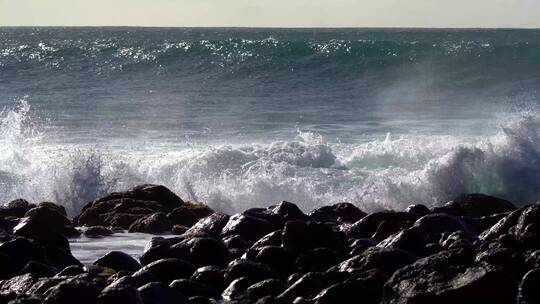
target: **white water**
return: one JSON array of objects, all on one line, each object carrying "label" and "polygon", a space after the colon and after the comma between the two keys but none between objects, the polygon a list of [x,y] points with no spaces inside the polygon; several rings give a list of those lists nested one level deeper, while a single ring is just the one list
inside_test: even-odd
[{"label": "white water", "polygon": [[18,105],[7,108],[0,113],[0,201],[6,202],[21,197],[36,202],[47,200],[63,204],[71,215],[75,215],[84,204],[110,191],[122,190],[141,183],[153,183],[164,184],[185,199],[207,203],[215,209],[231,213],[253,206],[264,206],[283,200],[295,202],[307,211],[321,205],[347,201],[355,203],[367,210],[386,208],[400,209],[413,202],[431,205],[444,202],[463,192],[482,192],[500,196],[521,203],[540,200],[540,147],[538,110],[530,110],[523,114],[504,116],[499,128],[484,136],[411,134],[395,138],[389,134],[384,138],[355,143],[332,143],[316,133],[298,131],[296,138],[286,141],[234,144],[146,143],[128,139],[121,143],[101,144],[77,144],[59,143],[64,133],[47,127],[47,121],[35,113],[27,101],[23,100]]}]

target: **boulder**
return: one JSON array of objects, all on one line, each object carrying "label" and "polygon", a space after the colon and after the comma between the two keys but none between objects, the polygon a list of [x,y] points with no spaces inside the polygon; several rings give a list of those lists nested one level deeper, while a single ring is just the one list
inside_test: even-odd
[{"label": "boulder", "polygon": [[98,259],[92,264],[96,265],[111,268],[117,271],[127,270],[128,271],[134,272],[138,271],[141,267],[140,263],[128,254],[118,251],[111,251]]},{"label": "boulder", "polygon": [[463,194],[441,207],[434,208],[433,212],[440,213],[446,213],[454,215],[473,217],[480,217],[487,216],[499,213],[504,213],[513,211],[517,208],[512,203],[506,200],[482,194],[474,193],[469,194]]},{"label": "boulder", "polygon": [[98,285],[94,283],[79,279],[72,279],[70,280],[66,280],[51,288],[45,293],[45,298],[42,304],[70,304],[74,303],[81,304],[94,304],[97,302],[100,291]]},{"label": "boulder", "polygon": [[358,221],[367,215],[367,214],[359,209],[355,205],[348,203],[340,203],[330,206],[324,206],[314,210],[309,214],[313,219],[319,222],[327,223],[333,225],[346,224],[350,224],[354,223]]},{"label": "boulder", "polygon": [[91,226],[84,230],[83,235],[90,238],[95,238],[100,237],[109,236],[113,234],[113,231],[106,227],[102,226]]},{"label": "boulder", "polygon": [[135,287],[127,285],[117,284],[118,285],[108,286],[102,290],[97,300],[97,304],[116,304],[120,303],[127,304],[144,304],[138,290]]},{"label": "boulder", "polygon": [[159,282],[153,282],[145,285],[137,289],[139,292],[144,304],[190,304],[187,298],[173,288],[163,283]]},{"label": "boulder", "polygon": [[510,303],[515,301],[517,290],[517,282],[509,275],[500,269],[486,265],[473,264],[472,253],[460,249],[456,249],[429,256],[396,271],[388,281],[385,286],[382,303],[461,303],[465,303],[481,301],[485,303]]},{"label": "boulder", "polygon": [[164,259],[158,260],[147,265],[142,268],[133,275],[135,275],[138,273],[147,271],[151,273],[155,276],[157,280],[164,282],[168,284],[174,280],[179,279],[185,279],[190,277],[195,270],[194,265],[184,260],[173,258],[168,259]]},{"label": "boulder", "polygon": [[165,232],[170,231],[172,226],[168,219],[166,214],[162,212],[158,212],[139,219],[134,222],[129,228],[129,232],[140,232],[152,234],[157,234]]}]

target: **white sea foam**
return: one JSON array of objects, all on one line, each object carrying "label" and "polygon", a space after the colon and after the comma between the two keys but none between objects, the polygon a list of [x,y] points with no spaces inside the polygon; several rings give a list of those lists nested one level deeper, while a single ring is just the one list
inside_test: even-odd
[{"label": "white sea foam", "polygon": [[139,149],[83,145],[54,144],[50,137],[59,136],[52,131],[44,131],[41,120],[33,115],[29,104],[24,99],[18,106],[6,109],[0,113],[0,201],[4,202],[21,197],[37,202],[46,200],[58,202],[66,206],[71,215],[75,215],[84,204],[109,191],[122,190],[139,183],[157,183],[166,185],[185,199],[208,203],[214,208],[227,212],[236,212],[253,206],[264,206],[283,200],[293,201],[307,211],[321,205],[349,200],[368,210],[387,208],[401,209],[413,202],[437,205],[463,192],[481,192],[501,196],[520,204],[540,200],[540,146],[538,113],[533,110],[517,119],[510,120],[488,137],[482,138],[451,136],[414,135],[394,138],[390,135],[379,140],[354,144],[328,143],[319,134],[299,131],[297,137],[289,141],[227,145],[193,144],[180,147],[163,145],[152,149]]}]

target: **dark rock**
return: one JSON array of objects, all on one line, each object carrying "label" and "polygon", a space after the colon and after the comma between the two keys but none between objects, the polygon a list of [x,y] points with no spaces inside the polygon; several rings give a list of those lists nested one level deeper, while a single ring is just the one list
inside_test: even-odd
[{"label": "dark rock", "polygon": [[238,278],[245,277],[250,279],[253,281],[259,281],[267,279],[272,278],[274,275],[270,267],[264,264],[244,259],[238,259],[231,262],[228,267],[225,276],[229,282],[234,280]]},{"label": "dark rock", "polygon": [[346,260],[332,268],[330,270],[345,272],[356,273],[375,268],[383,272],[388,275],[391,275],[396,270],[414,262],[416,259],[413,255],[400,249],[390,248],[381,248],[373,247],[368,249],[362,254]]},{"label": "dark rock", "polygon": [[[245,249],[249,248],[249,244],[242,237],[238,235],[231,235],[223,238],[223,242],[226,246],[227,248],[231,249],[235,248],[236,249]],[[281,238],[279,235],[279,239]]]},{"label": "dark rock", "polygon": [[292,221],[286,222],[286,224],[282,234],[282,243],[284,248],[293,252],[300,253],[307,250],[317,248],[328,248],[340,252],[345,251],[346,246],[344,238],[339,233],[335,231],[329,226],[322,224],[312,222]]},{"label": "dark rock", "polygon": [[513,278],[499,269],[488,266],[476,265],[472,263],[472,254],[460,249],[443,252],[421,259],[414,263],[396,271],[386,284],[382,303],[466,303],[480,301],[487,303],[511,303],[516,299],[517,283]]},{"label": "dark rock", "polygon": [[274,223],[266,217],[253,216],[252,214],[242,213],[244,214],[236,214],[230,217],[229,220],[222,230],[222,236],[233,235],[239,235],[247,241],[253,243],[265,235],[273,231],[281,228],[280,226]]},{"label": "dark rock", "polygon": [[227,224],[229,220],[229,216],[225,214],[221,213],[215,213],[200,220],[189,229],[185,234],[195,234],[195,235],[203,233],[209,234],[215,237],[220,237],[223,227]]},{"label": "dark rock", "polygon": [[406,229],[399,232],[390,236],[386,239],[380,242],[377,246],[381,248],[395,248],[404,250],[414,254],[417,256],[424,256],[426,252],[425,245],[425,241],[424,236],[415,229],[411,228],[412,229]]},{"label": "dark rock", "polygon": [[45,277],[51,277],[55,275],[58,271],[55,267],[49,266],[43,263],[35,261],[31,261],[19,272],[22,274],[31,274],[38,278]]},{"label": "dark rock", "polygon": [[166,214],[162,212],[158,212],[145,217],[139,219],[132,224],[129,228],[129,232],[141,232],[145,233],[156,234],[165,232],[170,231],[172,226],[168,219]]},{"label": "dark rock", "polygon": [[520,278],[524,275],[528,268],[525,261],[524,257],[520,253],[513,249],[509,248],[493,248],[479,253],[476,257],[476,261],[486,263],[500,268],[507,273],[513,274],[515,278]]},{"label": "dark rock", "polygon": [[255,261],[256,261],[269,266],[274,272],[282,275],[286,275],[291,270],[295,260],[295,256],[286,250],[282,247],[276,246],[266,246],[259,249],[257,254],[255,257]]},{"label": "dark rock", "polygon": [[134,272],[139,270],[141,267],[140,263],[128,254],[118,251],[112,251],[96,260],[93,264],[99,266],[111,268],[117,271],[125,270]]},{"label": "dark rock", "polygon": [[180,259],[170,258],[168,259],[162,259],[151,263],[147,265],[142,268],[136,273],[147,271],[151,273],[160,281],[168,283],[174,281],[172,280],[189,278],[193,273],[195,269],[192,263]]},{"label": "dark rock", "polygon": [[180,198],[164,186],[152,185],[142,185],[124,192],[112,193],[104,197],[95,200],[84,207],[80,215],[74,220],[81,226],[94,226],[98,225],[107,226],[118,226],[127,229],[135,221],[154,213],[161,212],[169,212],[178,207],[182,206],[184,203]]},{"label": "dark rock", "polygon": [[347,303],[353,304],[358,303],[361,298],[361,303],[371,304],[375,304],[379,303],[377,298],[372,293],[369,289],[363,286],[358,284],[346,283],[337,283],[325,289],[314,298],[316,304],[332,304],[336,303],[349,304]]},{"label": "dark rock", "polygon": [[336,283],[342,282],[348,278],[348,275],[344,273],[329,272],[323,273],[315,273],[311,272],[304,275],[287,288],[284,292],[279,295],[277,299],[286,303],[291,303],[299,297],[308,298],[313,298],[324,289]]},{"label": "dark rock", "polygon": [[349,227],[345,227],[344,231],[348,238],[369,238],[373,236],[379,227],[382,222],[386,221],[390,223],[397,223],[407,221],[416,221],[420,216],[416,214],[412,213],[404,212],[384,211],[370,214],[364,217],[350,226]]},{"label": "dark rock", "polygon": [[210,287],[200,283],[187,279],[181,279],[177,280],[173,280],[169,286],[173,288],[188,298],[196,296],[202,296],[209,297],[213,295]]},{"label": "dark rock", "polygon": [[45,295],[44,304],[71,304],[75,303],[80,304],[95,304],[97,301],[99,293],[99,287],[95,283],[77,279],[73,279],[62,282],[48,290]]},{"label": "dark rock", "polygon": [[410,205],[406,208],[406,212],[407,212],[419,215],[419,216],[423,216],[429,214],[430,212],[429,208],[422,204],[413,204],[415,205]]},{"label": "dark rock", "polygon": [[175,289],[160,282],[152,282],[154,283],[149,283],[143,286],[138,289],[144,304],[189,304],[188,299],[183,295],[177,291]]},{"label": "dark rock", "polygon": [[185,226],[175,224],[177,225],[173,225],[172,229],[171,227],[171,232],[172,234],[181,235],[185,233],[185,232],[189,230],[189,228]]},{"label": "dark rock", "polygon": [[310,220],[310,218],[301,211],[298,207],[298,206],[292,203],[285,201],[284,201],[279,204],[278,205],[269,207],[270,212],[273,214],[281,216],[285,221],[294,220]]},{"label": "dark rock", "polygon": [[153,237],[146,245],[144,251],[142,255],[139,260],[143,266],[157,260],[165,258],[171,258],[175,256],[170,252],[170,248],[181,241],[181,238],[173,238]]},{"label": "dark rock", "polygon": [[[516,208],[511,202],[498,198],[482,194],[472,193],[474,194],[463,194],[441,207],[434,209],[434,212],[447,213],[455,215],[460,215],[472,217],[480,217],[487,216],[499,213],[514,211]],[[454,214],[459,212],[453,210],[461,210],[460,214]]]},{"label": "dark rock", "polygon": [[17,199],[10,202],[4,206],[0,206],[0,216],[1,218],[10,217],[15,217],[20,218],[24,216],[27,211],[36,206],[32,204],[31,204],[27,201],[23,199]]},{"label": "dark rock", "polygon": [[246,277],[239,277],[241,278],[234,279],[229,285],[223,292],[222,294],[222,298],[226,301],[231,301],[237,299],[243,298],[245,295],[246,290],[255,282],[251,279]]},{"label": "dark rock", "polygon": [[70,277],[78,275],[84,273],[85,271],[84,267],[81,265],[73,265],[63,268],[58,274],[57,272],[56,277]]},{"label": "dark rock", "polygon": [[260,299],[266,296],[271,296],[275,297],[282,293],[285,289],[285,285],[281,281],[274,279],[269,279],[254,284],[247,288],[245,293],[247,299],[251,302],[255,302]]},{"label": "dark rock", "polygon": [[133,286],[118,284],[120,285],[109,286],[102,290],[98,297],[97,304],[116,304],[120,303],[131,304],[144,304],[138,290]]},{"label": "dark rock", "polygon": [[109,285],[129,285],[138,288],[149,283],[153,282],[158,281],[158,278],[152,273],[148,271],[139,271],[130,276],[124,276],[120,278]]},{"label": "dark rock", "polygon": [[83,234],[87,237],[88,237],[92,238],[99,237],[109,236],[113,234],[113,231],[103,226],[93,226],[86,229],[85,229]]},{"label": "dark rock", "polygon": [[315,248],[301,253],[296,261],[296,269],[300,272],[304,273],[311,272],[323,272],[333,266],[337,264],[342,260],[338,254],[334,250],[326,248]]},{"label": "dark rock", "polygon": [[192,275],[190,279],[195,282],[208,286],[213,297],[218,298],[223,291],[225,287],[226,282],[225,281],[224,275],[220,268],[213,266],[205,266],[207,267],[202,267],[196,270]]},{"label": "dark rock", "polygon": [[56,241],[59,237],[64,235],[69,229],[65,227],[71,227],[71,222],[65,216],[54,209],[43,206],[39,206],[29,210],[14,229],[14,234],[31,238],[40,242],[51,243]]},{"label": "dark rock", "polygon": [[339,224],[349,223],[351,224],[356,222],[363,218],[367,214],[362,211],[352,204],[348,203],[339,203],[331,206],[325,206],[312,211],[309,215],[317,221],[334,225]]},{"label": "dark rock", "polygon": [[540,269],[533,269],[526,273],[521,282],[519,286],[519,291],[518,295],[517,304],[535,304],[540,303],[540,288],[537,287],[540,286]]},{"label": "dark rock", "polygon": [[382,297],[383,289],[384,285],[389,277],[382,272],[376,269],[371,269],[366,271],[359,273],[353,276],[346,280],[346,282],[355,284],[363,286],[369,290],[370,290],[370,294],[374,296],[378,304]]},{"label": "dark rock", "polygon": [[267,246],[282,246],[282,236],[283,230],[277,230],[268,234],[261,238],[252,245],[251,248],[261,248]]},{"label": "dark rock", "polygon": [[9,278],[19,273],[22,268],[27,265],[27,263],[31,261],[46,262],[45,255],[43,248],[34,241],[26,238],[18,237],[0,244],[0,278]]},{"label": "dark rock", "polygon": [[38,277],[28,273],[26,274],[20,275],[4,281],[0,285],[0,291],[3,293],[15,292],[13,293],[21,294],[25,293],[38,281]]},{"label": "dark rock", "polygon": [[467,223],[458,217],[451,215],[440,213],[434,213],[422,217],[416,221],[413,227],[420,233],[424,235],[439,235],[443,233],[451,233],[457,231],[462,231],[466,233],[470,239],[474,238],[478,235],[478,231],[475,231],[474,227],[467,225]]}]

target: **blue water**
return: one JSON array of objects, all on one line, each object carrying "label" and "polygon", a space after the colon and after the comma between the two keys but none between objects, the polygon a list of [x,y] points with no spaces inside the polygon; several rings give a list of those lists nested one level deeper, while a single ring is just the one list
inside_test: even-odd
[{"label": "blue water", "polygon": [[540,73],[540,30],[304,29],[49,28],[0,28],[0,104],[3,108],[0,119],[0,202],[22,197],[35,201],[49,200],[65,204],[72,215],[85,203],[104,193],[145,182],[165,184],[185,198],[207,203],[227,213],[288,199],[308,210],[327,203],[350,201],[366,209],[402,208],[411,203],[440,204],[463,192],[482,192],[501,196],[521,204],[540,200],[540,141],[539,137]]}]

